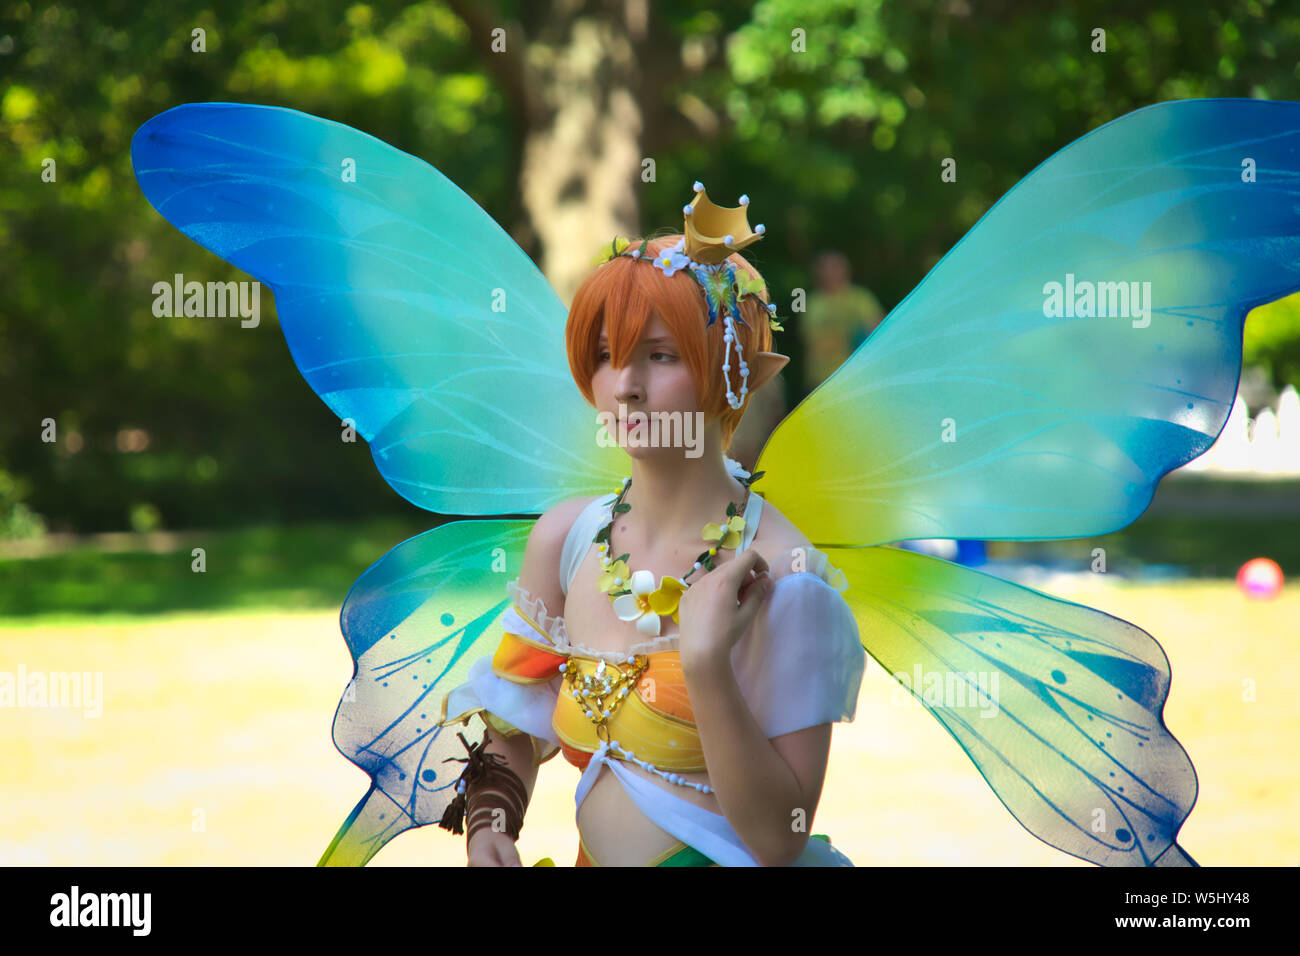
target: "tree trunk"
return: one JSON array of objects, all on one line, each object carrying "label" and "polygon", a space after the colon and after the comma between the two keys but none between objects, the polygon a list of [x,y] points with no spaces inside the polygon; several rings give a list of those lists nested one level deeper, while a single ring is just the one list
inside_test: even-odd
[{"label": "tree trunk", "polygon": [[[519,180],[526,221],[511,230],[523,247],[541,245],[539,266],[566,303],[591,269],[591,258],[615,236],[640,233],[641,173],[648,142],[663,145],[698,131],[662,92],[684,73],[679,44],[647,0],[582,0],[524,8],[524,22],[508,22],[465,0],[455,0],[450,5],[470,27],[473,39],[512,105],[522,151]],[[504,28],[506,50],[493,49],[492,30]],[[683,188],[683,203],[690,199],[688,182]]]}]

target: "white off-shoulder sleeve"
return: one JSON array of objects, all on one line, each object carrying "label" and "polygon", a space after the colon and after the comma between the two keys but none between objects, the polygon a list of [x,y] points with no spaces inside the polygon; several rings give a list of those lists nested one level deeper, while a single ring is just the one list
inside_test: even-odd
[{"label": "white off-shoulder sleeve", "polygon": [[[536,751],[541,763],[558,753],[559,741],[553,729],[552,721],[563,678],[558,675],[549,680],[528,683],[512,680],[495,673],[492,654],[481,656],[469,667],[466,682],[452,689],[444,698],[441,725],[463,724],[476,712],[490,726],[508,736],[517,731],[527,732],[538,744]],[[541,604],[512,582],[509,589],[515,603],[504,612],[500,623],[504,631],[541,644],[554,644],[546,629],[554,621],[562,625],[562,618],[550,619]],[[524,614],[540,620],[540,626]]]},{"label": "white off-shoulder sleeve", "polygon": [[731,655],[739,689],[768,739],[827,722],[853,721],[866,661],[856,622],[840,591],[847,587],[842,574],[828,565],[821,553],[812,548],[817,569],[775,576],[774,589],[749,632],[739,640]]}]

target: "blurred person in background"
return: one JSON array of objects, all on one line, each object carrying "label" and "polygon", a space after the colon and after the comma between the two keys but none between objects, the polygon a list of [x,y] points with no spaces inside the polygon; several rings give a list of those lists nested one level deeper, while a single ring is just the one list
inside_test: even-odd
[{"label": "blurred person in background", "polygon": [[[826,251],[815,260],[816,290],[809,296],[807,311],[797,322],[804,347],[804,394],[810,392],[840,367],[854,350],[878,327],[885,314],[871,290],[851,284],[850,261],[842,252]],[[898,542],[900,547],[969,566],[983,565],[987,559],[985,541],[927,539]],[[754,467],[735,451],[749,451],[747,444],[730,453],[750,469]],[[758,439],[760,445],[779,420],[779,416]],[[741,447],[742,435],[738,432],[734,444]],[[757,427],[759,415],[751,424]]]},{"label": "blurred person in background", "polygon": [[815,262],[816,289],[808,298],[807,310],[795,323],[800,332],[804,348],[804,393],[809,392],[833,373],[883,320],[883,311],[876,297],[868,289],[851,284],[850,260],[841,252],[828,251],[819,255]]},{"label": "blurred person in background", "polygon": [[[806,313],[795,318],[804,351],[803,395],[807,394],[840,366],[882,320],[883,311],[876,297],[867,289],[851,284],[850,263],[841,252],[827,251],[818,256],[815,263],[816,289],[809,297]],[[752,472],[764,443],[789,410],[784,372],[754,394],[749,410],[737,430],[728,454]]]}]

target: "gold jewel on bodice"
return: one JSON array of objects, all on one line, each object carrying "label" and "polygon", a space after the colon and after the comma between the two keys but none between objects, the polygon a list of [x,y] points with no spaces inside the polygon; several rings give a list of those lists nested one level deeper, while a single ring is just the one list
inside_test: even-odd
[{"label": "gold jewel on bodice", "polygon": [[564,675],[564,690],[578,702],[584,714],[595,726],[598,738],[609,742],[608,722],[628,694],[632,692],[648,666],[648,658],[643,655],[629,655],[623,664],[610,664],[601,659],[591,673],[585,673],[572,657],[558,668]]}]

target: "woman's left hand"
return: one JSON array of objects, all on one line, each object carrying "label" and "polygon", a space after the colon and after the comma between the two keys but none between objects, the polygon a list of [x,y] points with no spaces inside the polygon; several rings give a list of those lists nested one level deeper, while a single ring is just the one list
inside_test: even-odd
[{"label": "woman's left hand", "polygon": [[767,563],[753,548],[742,552],[732,560],[718,565],[699,579],[682,595],[679,607],[681,664],[686,671],[730,666],[730,653],[736,643],[752,624],[759,609],[774,587]]}]

